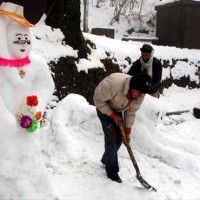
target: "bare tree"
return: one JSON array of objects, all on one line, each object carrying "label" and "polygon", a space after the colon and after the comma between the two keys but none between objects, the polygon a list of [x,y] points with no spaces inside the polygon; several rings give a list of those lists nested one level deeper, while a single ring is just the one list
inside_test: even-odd
[{"label": "bare tree", "polygon": [[128,8],[130,12],[134,6],[134,5],[136,2],[136,0],[119,0],[115,2],[115,6],[114,15],[110,23],[111,25],[115,22],[119,22],[119,21],[121,17],[121,16],[125,16],[126,18],[127,14],[127,8]]},{"label": "bare tree", "polygon": [[146,0],[97,0],[97,2],[96,7],[100,8],[101,6],[105,6],[106,4],[112,7],[115,7],[114,11],[113,16],[110,23],[111,25],[116,22],[119,22],[121,18],[127,19],[129,23],[132,20],[139,20],[139,21],[141,25],[148,22],[149,20],[151,21],[155,19],[155,13],[151,10],[153,10],[153,6],[148,10],[146,10],[144,9],[146,4],[148,3],[149,4],[151,3],[152,5],[156,4],[153,2],[156,0],[150,0],[152,1]]},{"label": "bare tree", "polygon": [[88,32],[89,31],[88,24],[88,20],[89,6],[89,0],[84,0],[84,5],[83,20],[83,30],[84,32]]},{"label": "bare tree", "polygon": [[108,4],[112,7],[114,7],[115,4],[117,0],[110,0],[110,4]]},{"label": "bare tree", "polygon": [[97,0],[97,2],[96,7],[99,8],[100,8],[100,7],[105,5],[106,0]]}]

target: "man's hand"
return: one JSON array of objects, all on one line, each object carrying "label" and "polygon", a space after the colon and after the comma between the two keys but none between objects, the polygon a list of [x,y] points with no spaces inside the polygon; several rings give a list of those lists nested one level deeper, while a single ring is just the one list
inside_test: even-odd
[{"label": "man's hand", "polygon": [[116,125],[119,126],[119,123],[123,121],[123,120],[119,115],[115,115],[115,117],[113,119]]},{"label": "man's hand", "polygon": [[126,135],[122,137],[123,144],[126,146],[127,145],[130,143],[130,136],[131,135],[127,134]]},{"label": "man's hand", "polygon": [[115,126],[119,126],[119,123],[122,123],[123,119],[118,115],[113,112],[110,116],[114,121],[114,123],[117,125]]},{"label": "man's hand", "polygon": [[122,139],[123,143],[125,146],[129,144],[130,142],[130,138],[131,128],[126,127],[125,128],[121,122],[119,123],[119,127],[121,131],[122,135]]}]

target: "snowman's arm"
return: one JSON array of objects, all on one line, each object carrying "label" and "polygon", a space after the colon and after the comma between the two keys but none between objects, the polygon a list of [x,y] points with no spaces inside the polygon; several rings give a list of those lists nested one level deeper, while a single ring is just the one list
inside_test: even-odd
[{"label": "snowman's arm", "polygon": [[36,73],[36,75],[33,81],[32,86],[32,93],[33,95],[37,95],[39,102],[37,108],[39,110],[43,112],[47,105],[47,104],[51,99],[55,87],[54,82],[51,75],[47,64],[42,62],[39,67]]},{"label": "snowman's arm", "polygon": [[0,122],[0,133],[6,133],[6,132],[11,130],[12,128],[14,132],[14,129],[16,129],[17,125],[17,120],[16,116],[15,116],[9,111],[5,105],[5,104],[1,96],[0,94],[0,109],[1,113]]}]

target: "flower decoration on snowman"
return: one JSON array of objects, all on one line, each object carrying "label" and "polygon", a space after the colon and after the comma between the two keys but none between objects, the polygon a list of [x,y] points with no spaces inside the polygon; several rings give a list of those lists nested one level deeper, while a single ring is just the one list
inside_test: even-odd
[{"label": "flower decoration on snowman", "polygon": [[31,95],[33,96],[27,96],[26,100],[26,104],[23,108],[22,111],[17,113],[17,118],[19,122],[19,125],[28,132],[31,133],[36,131],[41,127],[43,127],[47,125],[47,120],[43,118],[42,113],[42,112],[37,110],[38,101],[38,97],[35,95]]}]

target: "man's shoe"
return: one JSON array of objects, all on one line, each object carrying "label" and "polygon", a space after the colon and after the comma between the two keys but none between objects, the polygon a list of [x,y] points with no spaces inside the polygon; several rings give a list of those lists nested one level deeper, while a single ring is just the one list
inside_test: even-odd
[{"label": "man's shoe", "polygon": [[102,157],[101,162],[104,166],[105,164],[105,162],[103,158]]},{"label": "man's shoe", "polygon": [[114,173],[116,174],[113,174],[107,177],[109,178],[113,181],[115,181],[119,183],[122,183],[122,181],[118,174],[119,173]]}]

